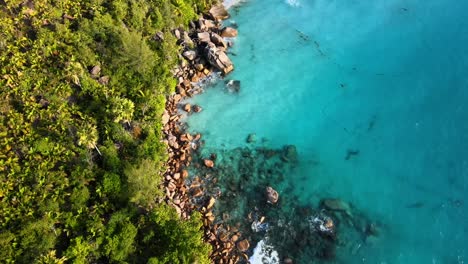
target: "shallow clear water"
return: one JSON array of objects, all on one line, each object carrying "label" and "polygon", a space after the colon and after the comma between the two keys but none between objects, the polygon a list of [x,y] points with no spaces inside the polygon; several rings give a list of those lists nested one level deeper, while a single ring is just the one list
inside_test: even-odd
[{"label": "shallow clear water", "polygon": [[[316,204],[323,197],[339,197],[383,224],[383,234],[374,242],[338,247],[337,258],[339,263],[463,263],[468,260],[468,121],[468,23],[466,19],[467,1],[446,0],[378,0],[372,1],[346,0],[272,0],[268,1],[253,0],[231,10],[232,18],[238,25],[239,35],[232,50],[236,70],[226,78],[242,81],[239,94],[226,92],[223,81],[194,99],[205,110],[187,119],[191,130],[204,133],[205,149],[227,149],[246,145],[246,135],[253,133],[266,141],[262,145],[280,147],[286,144],[295,144],[299,154],[299,169],[287,178],[297,183],[292,193],[280,191],[280,196],[297,195],[303,203]],[[359,151],[356,155],[347,156],[348,150]]]}]

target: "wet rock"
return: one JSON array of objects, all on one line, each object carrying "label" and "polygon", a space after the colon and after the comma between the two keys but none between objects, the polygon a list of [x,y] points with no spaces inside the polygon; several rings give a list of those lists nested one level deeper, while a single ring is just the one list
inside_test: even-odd
[{"label": "wet rock", "polygon": [[369,236],[367,236],[365,240],[365,243],[370,246],[373,246],[377,244],[379,240],[379,238],[375,236],[371,235]]},{"label": "wet rock", "polygon": [[219,4],[212,6],[208,13],[214,18],[212,19],[218,20],[216,21],[223,20],[229,18],[229,15],[223,4]]},{"label": "wet rock", "polygon": [[246,239],[243,240],[238,242],[237,245],[237,249],[242,252],[244,252],[248,250],[250,246],[249,241]]},{"label": "wet rock", "polygon": [[206,207],[209,211],[214,205],[216,201],[216,199],[214,197],[210,197],[209,201]]},{"label": "wet rock", "polygon": [[283,261],[284,264],[293,264],[293,260],[289,258],[285,258]]},{"label": "wet rock", "polygon": [[202,111],[202,107],[201,107],[198,105],[194,105],[192,108],[192,110],[196,113],[198,113]]},{"label": "wet rock", "polygon": [[215,33],[212,33],[210,36],[210,40],[217,46],[218,46],[222,47],[227,48],[227,46],[222,37]]},{"label": "wet rock", "polygon": [[229,92],[238,93],[240,90],[240,81],[238,80],[229,80],[225,82],[226,86]]},{"label": "wet rock", "polygon": [[339,211],[343,212],[348,215],[351,216],[351,208],[349,204],[345,202],[340,199],[323,199],[320,203],[322,208],[325,208],[326,210],[335,211]]},{"label": "wet rock", "polygon": [[269,185],[266,189],[267,198],[267,202],[272,204],[276,204],[278,202],[279,196],[278,192],[271,187]]},{"label": "wet rock", "polygon": [[255,143],[256,141],[256,134],[254,133],[250,133],[252,134],[249,134],[246,140],[247,143]]},{"label": "wet rock", "polygon": [[225,52],[217,48],[215,44],[211,43],[208,43],[207,47],[205,49],[206,56],[209,63],[214,67],[226,74],[232,71],[233,69],[233,65],[231,61],[228,57]]},{"label": "wet rock", "polygon": [[309,219],[309,223],[313,226],[318,233],[327,237],[333,237],[335,233],[335,225],[332,219],[324,214],[320,213],[320,214],[314,216]]},{"label": "wet rock", "polygon": [[221,37],[236,37],[238,35],[238,31],[235,29],[231,27],[226,27],[224,28],[223,28],[221,33]]},{"label": "wet rock", "polygon": [[191,112],[191,106],[188,102],[187,104],[185,104],[183,108],[184,110],[185,111],[189,113]]},{"label": "wet rock", "polygon": [[196,52],[192,50],[189,50],[184,52],[183,53],[182,55],[188,60],[191,61],[193,61],[197,56]]},{"label": "wet rock", "polygon": [[213,168],[214,166],[214,162],[212,160],[206,159],[204,161],[204,165],[209,168]]}]

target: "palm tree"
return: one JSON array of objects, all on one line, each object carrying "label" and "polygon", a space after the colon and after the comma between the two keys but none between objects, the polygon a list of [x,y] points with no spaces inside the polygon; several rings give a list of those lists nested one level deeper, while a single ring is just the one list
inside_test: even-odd
[{"label": "palm tree", "polygon": [[81,146],[85,146],[90,149],[92,148],[96,149],[100,156],[101,155],[102,155],[97,146],[98,134],[96,126],[90,123],[86,123],[77,133],[78,137],[78,145]]},{"label": "palm tree", "polygon": [[114,122],[118,123],[122,121],[122,122],[126,122],[129,126],[130,124],[131,119],[132,121],[134,110],[134,103],[130,100],[129,99],[116,97],[112,99],[112,110],[111,110],[114,117]]}]

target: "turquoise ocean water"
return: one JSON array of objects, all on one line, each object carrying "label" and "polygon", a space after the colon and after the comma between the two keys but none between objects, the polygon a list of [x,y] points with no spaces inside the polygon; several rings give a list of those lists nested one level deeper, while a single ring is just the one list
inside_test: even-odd
[{"label": "turquoise ocean water", "polygon": [[191,101],[204,107],[204,111],[187,119],[190,130],[203,133],[206,151],[246,146],[246,136],[254,132],[261,144],[277,148],[289,143],[296,146],[299,159],[297,170],[286,177],[295,184],[293,190],[279,190],[280,196],[297,195],[302,203],[316,204],[324,197],[341,198],[381,224],[382,234],[372,243],[356,242],[348,246],[338,246],[335,261],[341,263],[468,263],[468,15],[468,1],[450,0],[295,0],[251,0],[230,10],[232,17],[226,23],[237,22],[239,34],[231,51],[236,70],[226,78],[242,81],[240,93],[227,93],[222,80]]}]

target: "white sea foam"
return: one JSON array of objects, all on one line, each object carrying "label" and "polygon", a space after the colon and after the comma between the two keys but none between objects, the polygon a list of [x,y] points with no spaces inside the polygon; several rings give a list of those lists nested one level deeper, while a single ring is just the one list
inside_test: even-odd
[{"label": "white sea foam", "polygon": [[240,5],[248,1],[246,0],[225,0],[223,1],[223,5],[224,5],[226,9],[228,9],[234,6]]},{"label": "white sea foam", "polygon": [[249,260],[251,264],[266,264],[264,263],[273,264],[279,264],[279,259],[278,254],[271,245],[269,245],[264,241],[267,239],[263,239],[257,243],[257,245],[254,249],[254,253],[250,258]]},{"label": "white sea foam", "polygon": [[293,7],[299,7],[300,5],[300,4],[299,0],[285,0],[285,2],[289,5]]}]

